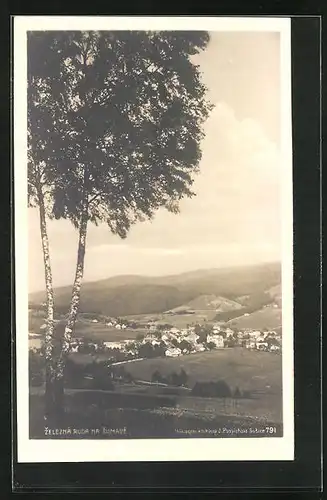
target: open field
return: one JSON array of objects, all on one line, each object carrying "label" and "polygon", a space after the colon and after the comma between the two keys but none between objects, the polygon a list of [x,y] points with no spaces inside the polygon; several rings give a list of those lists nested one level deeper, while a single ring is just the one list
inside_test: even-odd
[{"label": "open field", "polygon": [[[112,427],[127,428],[127,435],[106,435],[101,438],[144,437],[189,437],[178,433],[176,429],[197,430],[197,437],[220,437],[219,429],[238,427],[244,429],[256,427],[276,426],[278,435],[281,431],[282,414],[281,379],[281,356],[265,352],[249,351],[240,347],[188,355],[177,358],[162,358],[146,359],[124,364],[125,368],[135,379],[135,383],[114,382],[114,390],[84,389],[67,388],[65,392],[66,406],[65,421],[61,426],[68,425],[77,428]],[[237,386],[243,391],[247,390],[250,394],[245,398],[215,398],[193,396],[190,389],[144,383],[150,380],[153,372],[158,369],[163,376],[179,370],[183,367],[188,375],[188,386],[192,388],[196,381],[225,380],[232,390]],[[31,414],[30,422],[32,438],[44,438],[43,408],[44,400],[44,386],[30,388]],[[211,429],[214,434],[205,434],[201,429]],[[88,357],[81,355],[81,361],[89,362]]]},{"label": "open field", "polygon": [[[281,393],[282,381],[282,357],[273,353],[246,349],[239,347],[234,347],[185,355],[180,357],[170,358],[166,357],[162,358],[138,359],[123,363],[127,371],[137,380],[150,381],[153,373],[158,369],[162,376],[167,376],[174,372],[179,372],[182,367],[188,375],[188,386],[192,387],[198,381],[225,380],[233,391],[238,386],[242,391],[259,392],[272,395]],[[91,355],[74,353],[75,362],[82,363],[90,363]],[[105,352],[100,358],[106,359]]]},{"label": "open field", "polygon": [[[165,377],[173,372],[178,372],[183,368],[188,376],[187,386],[192,387],[197,382],[225,380],[233,391],[237,386],[242,390],[257,392],[274,395],[280,394],[282,385],[282,356],[273,353],[248,349],[240,347],[233,347],[175,357],[160,357],[145,359],[136,359],[122,363],[127,371],[137,380],[150,381],[153,373],[157,370]],[[75,363],[90,363],[91,355],[74,353]],[[101,358],[106,359],[105,352]]]},{"label": "open field", "polygon": [[189,379],[188,385],[192,386],[197,381],[206,381],[224,379],[234,390],[237,385],[241,390],[262,391],[273,394],[280,394],[282,383],[281,365],[282,361],[282,357],[268,352],[252,351],[241,348],[227,348],[209,352],[197,353],[175,358],[161,358],[145,359],[137,363],[129,363],[126,369],[137,379],[150,380],[152,375],[155,370],[159,370],[162,375],[167,375],[173,371],[178,371],[183,367],[188,375]]},{"label": "open field", "polygon": [[212,321],[216,315],[216,310],[194,310],[194,314],[170,314],[165,312],[161,313],[141,315],[135,315],[125,316],[128,320],[133,321],[133,320],[144,323],[144,324],[150,321],[154,321],[160,324],[169,324],[177,328],[185,328],[189,325],[193,323],[203,324],[207,321]]},{"label": "open field", "polygon": [[[158,358],[137,360],[124,364],[125,369],[137,380],[150,381],[153,373],[158,369],[162,376],[167,376],[173,372],[179,372],[182,367],[188,375],[188,387],[192,388],[196,382],[224,380],[234,392],[236,386],[242,391],[249,391],[252,398],[239,400],[239,414],[259,417],[264,416],[272,421],[281,421],[282,405],[282,373],[281,366],[282,360],[281,356],[269,352],[251,351],[241,348],[231,348],[187,355],[175,358]],[[177,397],[173,399],[180,409],[202,414],[202,412],[216,414],[226,413],[226,407],[222,400],[215,398],[199,398],[191,396],[189,392],[175,388],[174,392]],[[116,388],[120,392],[139,395],[156,396],[167,394],[167,389],[154,386],[131,386],[121,385]],[[89,362],[87,355],[84,359]]]},{"label": "open field", "polygon": [[[185,328],[191,324],[203,324],[214,321],[217,311],[208,309],[206,310],[194,310],[194,314],[175,314],[161,313],[124,316],[127,320],[139,322],[140,328],[134,329],[129,328],[122,330],[107,326],[103,323],[94,323],[89,320],[81,319],[77,321],[75,329],[76,336],[80,336],[94,340],[113,341],[117,341],[131,339],[135,339],[138,334],[146,334],[147,330],[146,326],[148,322],[156,322],[159,324],[168,324],[181,329]],[[231,320],[226,323],[233,328],[238,329],[252,328],[253,329],[276,329],[281,327],[282,323],[282,308],[266,307],[246,315],[242,315]],[[44,318],[29,315],[29,331],[39,332],[40,328],[44,323]]]},{"label": "open field", "polygon": [[43,336],[39,335],[41,336],[34,337],[30,337],[29,335],[28,344],[29,349],[40,349],[42,346],[43,340]]},{"label": "open field", "polygon": [[275,329],[282,326],[282,309],[280,308],[266,307],[251,313],[247,316],[244,315],[238,318],[232,319],[228,323],[232,328],[243,329],[247,328],[256,329],[264,329],[262,328]]},{"label": "open field", "polygon": [[[148,331],[144,328],[132,329],[130,328],[122,330],[117,329],[114,327],[109,327],[102,323],[92,323],[91,321],[81,320],[76,321],[74,335],[78,337],[80,336],[91,340],[116,341],[135,339],[138,334],[144,334]],[[29,321],[29,327],[30,331],[38,332],[40,328],[44,323],[45,320],[41,318],[36,318],[32,317]]]},{"label": "open field", "polygon": [[93,323],[84,321],[86,322],[78,322],[76,326],[75,332],[75,336],[79,337],[79,336],[93,340],[113,341],[130,340],[135,339],[138,334],[145,334],[147,330],[142,328],[134,329],[129,328],[122,330],[117,329],[113,327],[110,327],[100,323]]},{"label": "open field", "polygon": [[[94,323],[89,320],[78,320],[76,324],[74,335],[78,337],[80,336],[92,340],[112,342],[126,340],[133,340],[139,335],[144,335],[149,332],[145,325],[151,321],[156,321],[160,324],[168,324],[181,329],[186,328],[188,324],[195,323],[202,324],[213,319],[215,315],[215,311],[206,310],[202,311],[196,311],[195,314],[177,315],[166,314],[144,315],[124,316],[127,320],[131,321],[135,320],[139,323],[141,327],[136,329],[128,328],[121,330],[107,326],[102,323]],[[29,322],[29,331],[39,332],[41,327],[45,322],[44,318],[36,317],[30,317]],[[29,343],[31,347],[35,344],[33,341]]]},{"label": "open field", "polygon": [[45,315],[42,314],[42,318],[41,316],[35,316],[30,314],[29,317],[29,331],[32,331],[36,333],[39,333],[41,327],[45,322]]},{"label": "open field", "polygon": [[[267,427],[273,426],[275,430],[275,436],[282,435],[282,428],[280,415],[270,409],[255,401],[215,400],[206,398],[178,397],[173,397],[98,391],[67,391],[65,398],[65,414],[58,422],[48,422],[48,428],[66,428],[77,429],[77,434],[73,430],[70,436],[56,435],[47,437],[66,438],[100,438],[104,439],[122,438],[221,437],[251,437],[251,430],[260,431],[253,437],[267,437]],[[30,398],[30,437],[36,439],[45,437],[45,430],[43,416],[44,397],[34,393]],[[99,434],[91,435],[90,429],[99,429]],[[102,432],[106,428],[110,432]]]}]

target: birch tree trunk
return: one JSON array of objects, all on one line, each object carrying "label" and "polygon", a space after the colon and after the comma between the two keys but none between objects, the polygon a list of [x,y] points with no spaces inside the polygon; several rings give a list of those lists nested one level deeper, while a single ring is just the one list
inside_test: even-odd
[{"label": "birch tree trunk", "polygon": [[71,340],[72,332],[76,322],[80,301],[80,295],[82,282],[84,274],[84,268],[86,244],[86,240],[88,217],[88,210],[86,205],[83,210],[80,223],[79,232],[78,248],[76,269],[74,283],[72,293],[69,316],[65,330],[63,349],[64,353],[68,351]]},{"label": "birch tree trunk", "polygon": [[[62,370],[64,370],[64,360],[69,350],[71,342],[72,334],[76,322],[80,301],[80,293],[84,272],[84,265],[86,246],[86,240],[88,217],[88,209],[89,209],[87,188],[88,178],[88,171],[86,163],[84,166],[83,181],[83,187],[81,213],[79,228],[79,233],[77,259],[75,275],[71,298],[70,309],[66,327],[64,332],[64,336],[62,348]],[[84,76],[87,74],[87,67],[88,47],[84,46],[84,50],[82,56],[83,60]],[[81,89],[82,102],[83,100],[86,106],[86,87]]]},{"label": "birch tree trunk", "polygon": [[[80,301],[80,293],[84,272],[84,266],[86,246],[86,240],[88,217],[88,211],[89,207],[87,185],[89,176],[87,166],[87,164],[84,165],[83,182],[83,190],[80,222],[79,225],[79,236],[76,268],[71,300],[70,309],[67,323],[64,334],[62,349],[63,356],[65,356],[69,350],[73,330],[76,322]],[[87,42],[82,55],[83,60],[84,76],[86,76],[87,72],[88,42]],[[82,100],[86,104],[87,98],[85,86],[81,91]]]},{"label": "birch tree trunk", "polygon": [[86,240],[88,217],[88,203],[87,198],[85,195],[79,228],[79,233],[77,259],[74,283],[73,286],[69,314],[63,337],[60,355],[58,363],[58,382],[56,386],[56,398],[57,412],[61,412],[63,408],[64,386],[64,373],[67,355],[69,352],[73,330],[76,322],[80,301],[80,294],[84,271],[84,267],[86,244]]},{"label": "birch tree trunk", "polygon": [[37,191],[39,206],[40,226],[40,230],[42,245],[45,275],[46,295],[46,311],[47,315],[46,322],[46,329],[44,345],[45,349],[46,372],[45,389],[45,417],[48,418],[55,412],[55,388],[56,370],[54,364],[53,354],[54,350],[54,297],[52,275],[50,258],[49,243],[47,231],[45,206],[44,201],[44,197],[41,186],[37,185]]}]

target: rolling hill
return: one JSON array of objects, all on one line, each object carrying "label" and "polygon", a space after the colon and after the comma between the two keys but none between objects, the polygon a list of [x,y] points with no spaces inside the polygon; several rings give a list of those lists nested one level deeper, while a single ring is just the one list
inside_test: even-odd
[{"label": "rolling hill", "polygon": [[222,312],[231,310],[240,309],[242,306],[238,303],[230,299],[214,295],[201,295],[196,298],[190,301],[187,305],[189,308],[197,310],[210,310],[214,309],[218,312]]},{"label": "rolling hill", "polygon": [[281,305],[282,301],[282,294],[281,283],[270,288],[267,292],[277,304]]},{"label": "rolling hill", "polygon": [[276,330],[280,328],[282,324],[282,310],[278,307],[274,307],[268,306],[261,309],[252,312],[247,315],[245,315],[229,320],[228,323],[231,328],[242,329],[250,328],[251,329],[271,329]]},{"label": "rolling hill", "polygon": [[[280,285],[281,277],[281,267],[279,263],[271,263],[257,266],[202,270],[175,275],[151,277],[143,276],[118,276],[94,282],[86,282],[82,286],[80,312],[93,312],[111,316],[135,315],[168,311],[186,304],[188,308],[201,309],[212,308],[222,313],[247,307],[261,306],[274,300],[271,294],[266,293],[267,290],[273,290]],[[60,287],[55,290],[55,299],[57,312],[67,312],[71,294],[71,287]],[[37,305],[42,303],[45,299],[44,291],[29,295],[30,304]],[[241,296],[248,296],[247,302],[240,305],[236,299]]]}]

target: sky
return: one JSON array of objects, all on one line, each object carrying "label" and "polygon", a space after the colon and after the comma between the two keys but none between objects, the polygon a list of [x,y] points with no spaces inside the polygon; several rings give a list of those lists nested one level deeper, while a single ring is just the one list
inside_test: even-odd
[{"label": "sky", "polygon": [[[281,206],[280,133],[279,33],[270,32],[211,32],[211,39],[206,50],[193,59],[200,67],[204,83],[208,86],[208,97],[215,106],[204,127],[205,135],[202,145],[203,154],[200,165],[200,173],[196,175],[193,187],[197,197],[181,200],[179,216],[160,209],[152,222],[140,222],[132,228],[125,241],[111,234],[106,225],[97,227],[89,225],[85,263],[85,282],[122,274],[161,275],[179,273],[204,268],[214,268],[277,261],[281,259]],[[77,232],[68,221],[50,221],[48,227],[54,286],[72,284],[76,262]],[[37,209],[29,209],[29,291],[33,292],[44,288],[44,274],[38,214]]]}]

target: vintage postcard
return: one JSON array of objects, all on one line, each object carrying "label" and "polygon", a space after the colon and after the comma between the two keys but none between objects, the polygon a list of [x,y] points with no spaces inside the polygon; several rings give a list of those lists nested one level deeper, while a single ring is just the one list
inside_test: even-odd
[{"label": "vintage postcard", "polygon": [[290,18],[160,17],[91,17],[19,16],[14,18],[14,140],[17,403],[17,446],[19,462],[237,460],[294,460],[293,400],[293,260]]}]

